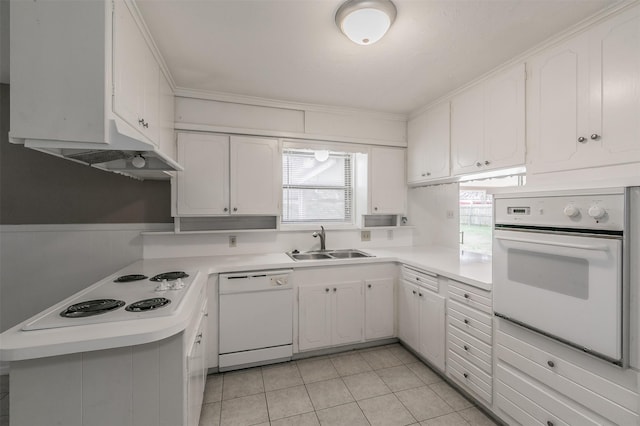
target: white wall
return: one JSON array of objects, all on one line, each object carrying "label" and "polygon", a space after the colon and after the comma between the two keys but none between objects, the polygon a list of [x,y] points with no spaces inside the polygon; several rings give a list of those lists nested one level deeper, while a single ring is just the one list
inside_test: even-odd
[{"label": "white wall", "polygon": [[[313,229],[303,231],[273,231],[251,232],[208,233],[195,234],[148,234],[144,235],[144,251],[143,255],[145,259],[157,258],[203,256],[254,254],[259,253],[282,253],[296,249],[300,251],[314,250],[321,248],[319,238],[312,238]],[[369,248],[412,246],[413,241],[413,228],[403,228],[371,230],[371,241],[361,242],[361,230],[342,230],[327,228],[326,233],[326,248],[331,249],[359,248],[365,250]],[[229,248],[229,235],[235,235],[237,239],[237,247]]]},{"label": "white wall", "polygon": [[[441,245],[457,249],[459,245],[459,183],[450,183],[441,185],[413,188],[408,189],[408,216],[409,224],[415,226],[413,241],[416,246],[432,244]],[[448,213],[452,214],[449,218]]]},{"label": "white wall", "polygon": [[101,224],[97,225],[0,225],[0,331],[4,331],[22,321],[142,257],[142,238],[139,232],[147,230],[166,230],[171,224],[152,225],[146,224]]}]

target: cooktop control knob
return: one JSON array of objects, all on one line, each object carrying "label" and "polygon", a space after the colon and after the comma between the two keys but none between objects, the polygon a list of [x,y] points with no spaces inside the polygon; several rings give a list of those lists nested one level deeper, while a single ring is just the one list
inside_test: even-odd
[{"label": "cooktop control knob", "polygon": [[563,211],[565,215],[571,218],[578,216],[580,212],[578,208],[575,206],[571,204],[570,204],[566,206]]},{"label": "cooktop control knob", "polygon": [[600,206],[597,205],[593,205],[589,208],[588,212],[589,216],[595,219],[600,219],[605,216],[606,212],[606,210]]}]

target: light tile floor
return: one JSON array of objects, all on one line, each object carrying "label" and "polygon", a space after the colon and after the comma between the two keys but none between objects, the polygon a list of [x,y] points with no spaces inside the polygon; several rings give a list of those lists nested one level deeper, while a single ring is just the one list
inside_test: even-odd
[{"label": "light tile floor", "polygon": [[394,426],[399,425],[448,426],[492,426],[496,424],[472,403],[445,382],[435,373],[399,344],[359,350],[208,376],[199,426],[255,425],[290,426],[323,425],[347,426],[368,425]]}]

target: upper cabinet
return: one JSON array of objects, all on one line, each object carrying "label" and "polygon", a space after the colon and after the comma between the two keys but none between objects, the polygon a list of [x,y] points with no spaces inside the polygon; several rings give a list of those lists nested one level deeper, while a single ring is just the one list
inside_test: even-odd
[{"label": "upper cabinet", "polygon": [[534,172],[547,172],[635,162],[640,160],[640,7],[635,7],[534,58],[530,63],[529,91],[531,95],[528,113],[529,136],[533,152],[527,167]]},{"label": "upper cabinet", "polygon": [[457,175],[522,165],[525,161],[525,72],[524,65],[519,65],[476,85],[454,97],[451,102],[451,173]]},{"label": "upper cabinet", "polygon": [[[101,164],[96,157],[78,156],[80,150],[111,150],[110,155],[101,156],[113,160],[123,151],[147,153],[148,170],[180,170],[172,157],[175,152],[175,140],[173,134],[173,120],[174,99],[168,74],[162,72],[149,38],[134,3],[128,0],[76,2],[26,2],[17,0],[11,2],[10,66],[11,78],[10,84],[11,96],[10,138],[12,142],[92,164]],[[126,170],[128,166],[119,163],[110,169]],[[122,155],[117,161],[130,158]]]},{"label": "upper cabinet", "polygon": [[405,168],[405,148],[372,147],[370,152],[369,159],[369,214],[400,214],[406,212],[406,191]]},{"label": "upper cabinet", "polygon": [[419,115],[409,120],[408,125],[407,176],[408,184],[417,184],[450,176],[449,164],[450,160],[449,152],[450,146],[450,102],[444,102],[431,108]]},{"label": "upper cabinet", "polygon": [[176,216],[211,216],[235,214],[242,215],[279,215],[282,183],[280,145],[277,139],[192,133],[178,133],[178,160],[186,169],[178,173],[174,181],[175,187]]}]

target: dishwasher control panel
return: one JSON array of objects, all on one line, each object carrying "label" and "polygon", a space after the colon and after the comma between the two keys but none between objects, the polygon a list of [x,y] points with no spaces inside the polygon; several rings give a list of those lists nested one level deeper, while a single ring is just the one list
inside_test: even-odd
[{"label": "dishwasher control panel", "polygon": [[289,276],[292,270],[270,270],[268,271],[260,271],[240,272],[228,274],[221,274],[219,277],[219,294],[228,294],[250,292],[254,292],[293,288]]}]

